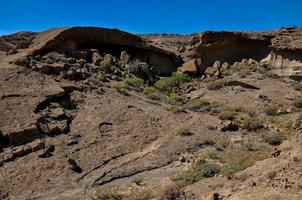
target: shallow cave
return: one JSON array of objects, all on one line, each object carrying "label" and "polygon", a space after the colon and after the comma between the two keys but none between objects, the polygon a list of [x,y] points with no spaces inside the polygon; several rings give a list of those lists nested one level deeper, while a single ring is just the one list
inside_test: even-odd
[{"label": "shallow cave", "polygon": [[200,54],[202,58],[202,62],[204,67],[208,67],[213,65],[215,61],[226,62],[230,64],[237,62],[241,62],[242,59],[247,59],[251,58],[257,61],[259,61],[266,57],[271,51],[270,44],[268,41],[262,41],[246,39],[244,40],[235,40],[227,41],[217,44],[209,46],[203,46],[196,51]]},{"label": "shallow cave", "polygon": [[9,144],[10,143],[8,138],[3,135],[0,129],[0,153],[2,150],[2,148],[7,147]]},{"label": "shallow cave", "polygon": [[101,54],[110,54],[119,59],[122,51],[126,51],[131,57],[133,59],[138,59],[151,65],[155,67],[156,71],[160,72],[161,75],[170,75],[174,72],[175,72],[177,68],[177,63],[176,65],[175,61],[172,56],[165,55],[148,49],[142,49],[132,46],[121,45],[111,44],[106,44],[88,43],[84,42],[86,43],[78,43],[76,46],[76,50],[91,49],[97,49],[99,50]]}]

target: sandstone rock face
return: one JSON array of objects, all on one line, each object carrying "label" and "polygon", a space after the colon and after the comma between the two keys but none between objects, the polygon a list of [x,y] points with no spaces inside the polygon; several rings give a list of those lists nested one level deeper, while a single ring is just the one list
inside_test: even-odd
[{"label": "sandstone rock face", "polygon": [[[157,66],[157,70],[163,74],[170,74],[176,71],[177,67],[180,63],[180,61],[176,55],[172,52],[155,46],[150,43],[139,36],[117,30],[100,28],[86,27],[75,27],[71,28],[62,28],[52,29],[38,34],[36,38],[32,42],[30,48],[31,54],[35,55],[40,54],[45,54],[52,51],[73,55],[76,49],[83,49],[87,48],[93,49],[104,48],[108,48],[108,46],[114,46],[115,50],[122,52],[122,49],[128,49],[143,61],[148,61],[148,63]],[[116,57],[121,56],[118,53]]]},{"label": "sandstone rock face", "polygon": [[203,67],[211,67],[216,61],[225,62],[232,64],[236,62],[239,62],[243,59],[250,59],[249,64],[261,61],[261,65],[269,65],[276,68],[276,74],[280,76],[285,76],[297,79],[301,79],[302,53],[302,45],[301,40],[302,32],[302,28],[287,28],[279,30],[264,32],[204,32],[198,36],[194,36],[194,41],[198,41],[196,37],[199,37],[200,42],[191,42],[191,47],[184,52],[182,57],[185,61],[190,60],[193,58],[201,58]]}]

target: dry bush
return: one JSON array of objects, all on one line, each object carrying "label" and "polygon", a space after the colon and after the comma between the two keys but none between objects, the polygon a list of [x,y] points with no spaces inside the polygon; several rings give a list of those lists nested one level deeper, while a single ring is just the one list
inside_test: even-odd
[{"label": "dry bush", "polygon": [[182,187],[176,184],[172,184],[172,185],[167,186],[163,191],[160,197],[160,200],[180,200],[184,199],[184,192]]}]

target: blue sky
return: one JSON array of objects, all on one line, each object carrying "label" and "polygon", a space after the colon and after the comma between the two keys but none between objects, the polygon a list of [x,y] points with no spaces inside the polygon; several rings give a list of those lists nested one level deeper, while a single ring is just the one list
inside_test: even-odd
[{"label": "blue sky", "polygon": [[54,27],[69,26],[94,26],[114,28],[136,33],[189,33],[210,30],[266,30],[275,29],[282,26],[302,26],[302,0],[231,0],[212,0],[208,1],[196,0],[84,0],[1,0],[0,35],[6,34],[23,30],[39,31]]}]

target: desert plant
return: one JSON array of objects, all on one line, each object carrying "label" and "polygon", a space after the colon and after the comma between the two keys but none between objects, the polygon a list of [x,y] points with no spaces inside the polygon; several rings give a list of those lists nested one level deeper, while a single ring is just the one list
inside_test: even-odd
[{"label": "desert plant", "polygon": [[147,94],[147,97],[153,100],[160,101],[162,101],[166,99],[167,97],[165,95],[158,91],[157,91],[155,92],[154,92]]},{"label": "desert plant", "polygon": [[214,176],[219,173],[220,170],[218,165],[217,164],[205,163],[205,164],[201,166],[203,177],[209,178]]},{"label": "desert plant", "polygon": [[298,91],[302,91],[302,82],[300,82],[294,85],[294,89]]},{"label": "desert plant", "polygon": [[270,106],[265,107],[264,112],[269,116],[275,116],[279,115],[278,110],[279,110],[278,106],[274,105],[270,105]]},{"label": "desert plant", "polygon": [[127,85],[123,82],[113,82],[112,84],[111,82],[111,87],[116,89],[119,90],[124,89],[122,88],[127,88]]},{"label": "desert plant", "polygon": [[302,99],[297,99],[293,101],[293,106],[297,108],[302,108]]},{"label": "desert plant", "polygon": [[139,92],[142,92],[144,88],[144,80],[140,78],[135,77],[133,78],[126,78],[124,81],[124,82],[127,86],[128,89],[132,89]]},{"label": "desert plant", "polygon": [[188,136],[192,135],[192,132],[191,132],[189,127],[183,126],[181,127],[177,130],[177,135],[184,136]]},{"label": "desert plant", "polygon": [[226,83],[225,82],[224,80],[215,80],[217,81],[212,81],[207,84],[207,88],[210,90],[218,90],[224,87]]},{"label": "desert plant", "polygon": [[153,87],[148,86],[144,88],[143,93],[146,95],[156,92],[158,92],[158,90],[157,89]]},{"label": "desert plant", "polygon": [[136,188],[132,188],[129,195],[128,194],[127,198],[125,198],[123,199],[130,200],[149,200],[153,198],[153,195],[151,190],[145,189]]},{"label": "desert plant", "polygon": [[181,180],[182,180],[187,184],[192,184],[199,181],[203,178],[209,178],[214,176],[219,173],[220,169],[218,165],[217,164],[209,163],[201,163],[195,167],[184,172],[181,176]]},{"label": "desert plant", "polygon": [[178,87],[184,83],[189,81],[192,79],[186,74],[180,73],[176,73],[169,77],[164,77],[157,81],[154,85],[157,88],[162,91],[171,91],[173,87]]},{"label": "desert plant", "polygon": [[62,54],[55,52],[51,52],[45,55],[45,56],[47,59],[45,61],[48,59],[49,59],[53,62],[56,62],[65,61],[66,58],[64,54]]},{"label": "desert plant", "polygon": [[170,93],[168,100],[167,98],[167,103],[174,105],[182,105],[183,103],[183,98],[180,96],[173,93],[171,95]]},{"label": "desert plant", "polygon": [[104,188],[97,190],[97,191],[95,195],[95,198],[92,199],[96,200],[123,200],[123,196],[117,192],[117,191],[112,188]]},{"label": "desert plant", "polygon": [[176,184],[174,184],[167,186],[162,192],[162,194],[160,196],[160,200],[182,200],[184,195],[184,192],[182,187]]},{"label": "desert plant", "polygon": [[185,108],[191,110],[196,111],[200,111],[200,109],[207,106],[208,107],[210,107],[210,102],[208,100],[202,99],[192,99],[194,100],[190,100],[185,106]]},{"label": "desert plant", "polygon": [[234,120],[236,117],[236,113],[232,111],[225,111],[223,112],[218,115],[219,119],[224,120]]},{"label": "desert plant", "polygon": [[153,81],[155,75],[152,71],[152,67],[146,63],[142,62],[141,62],[137,59],[133,59],[135,60],[130,61],[129,66],[129,72],[134,75],[144,80],[148,83],[154,82]]},{"label": "desert plant", "polygon": [[263,125],[264,121],[263,120],[257,117],[248,117],[243,120],[243,128],[249,131],[256,131],[263,128],[265,126]]},{"label": "desert plant", "polygon": [[270,134],[266,136],[263,138],[265,142],[269,143],[268,144],[276,146],[279,145],[286,139],[286,135],[284,133],[278,132],[276,133]]}]

